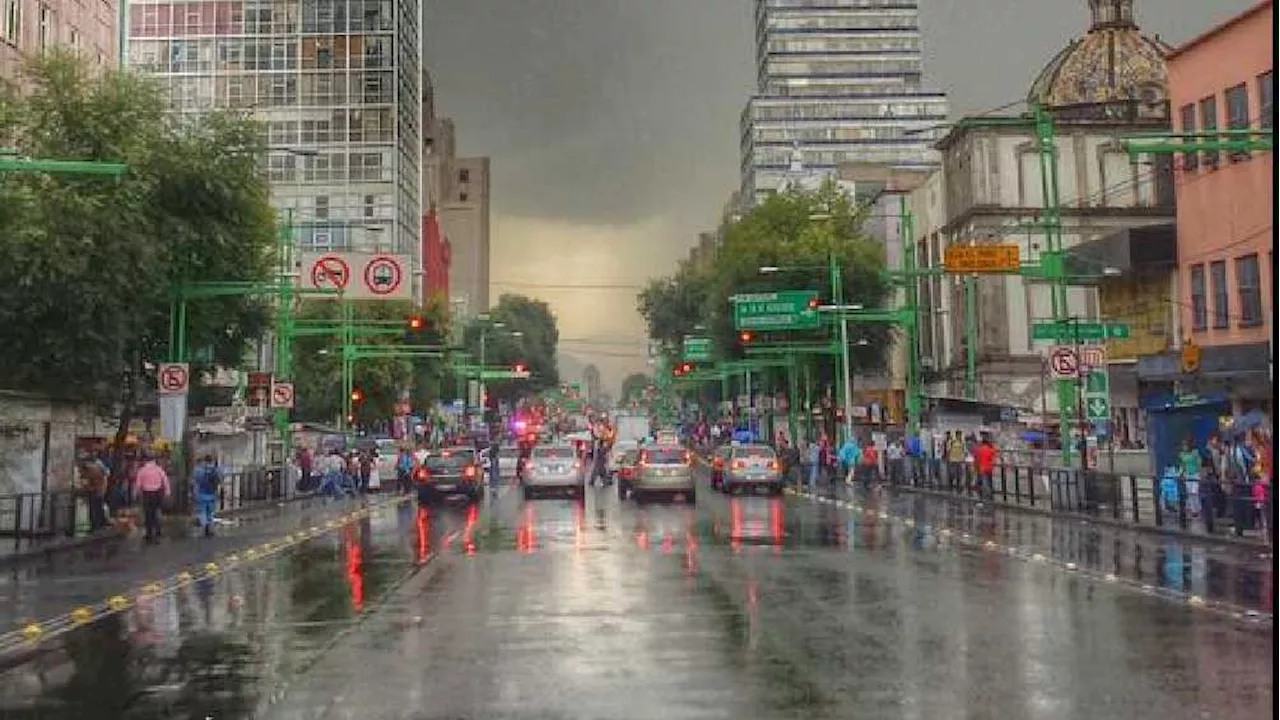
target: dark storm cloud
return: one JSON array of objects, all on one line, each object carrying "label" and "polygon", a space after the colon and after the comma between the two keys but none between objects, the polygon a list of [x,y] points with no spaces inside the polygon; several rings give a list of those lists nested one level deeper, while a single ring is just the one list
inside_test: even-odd
[{"label": "dark storm cloud", "polygon": [[[703,230],[714,228],[722,206],[739,182],[739,113],[755,86],[753,0],[425,0],[426,60],[436,82],[438,112],[455,118],[460,152],[492,156],[494,231],[491,259],[494,294],[513,290],[544,298],[557,310],[564,334],[579,337],[643,333],[630,289],[569,290],[566,286],[604,282],[631,286],[670,271]],[[928,82],[948,92],[954,115],[984,110],[1023,98],[1036,73],[1069,39],[1085,31],[1088,19],[1087,0],[921,0]],[[1254,0],[1136,0],[1137,15],[1144,30],[1177,44],[1250,6]],[[643,369],[643,357],[586,357],[600,367],[608,383],[616,385],[626,372]]]}]

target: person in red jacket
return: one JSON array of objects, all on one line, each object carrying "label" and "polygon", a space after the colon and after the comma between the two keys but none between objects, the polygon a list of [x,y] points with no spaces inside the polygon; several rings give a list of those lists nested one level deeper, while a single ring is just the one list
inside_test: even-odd
[{"label": "person in red jacket", "polygon": [[974,464],[980,484],[980,491],[983,498],[990,499],[993,495],[993,474],[998,455],[997,450],[989,434],[984,433],[980,442],[974,452]]}]

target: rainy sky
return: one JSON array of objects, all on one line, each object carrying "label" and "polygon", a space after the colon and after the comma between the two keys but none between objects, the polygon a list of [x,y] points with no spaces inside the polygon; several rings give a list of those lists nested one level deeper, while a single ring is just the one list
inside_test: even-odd
[{"label": "rainy sky", "polygon": [[[754,87],[753,0],[425,0],[426,61],[435,83],[437,112],[455,119],[460,153],[491,156],[493,177],[492,295],[514,291],[549,301],[561,326],[562,376],[578,380],[584,362],[595,362],[614,393],[625,373],[645,369],[643,321],[635,311],[635,295],[647,279],[669,273],[702,231],[714,229],[726,200],[739,183],[739,113]],[[1087,0],[920,0],[928,81],[948,93],[953,115],[990,109],[1022,98],[1036,73],[1070,38],[1086,30],[1089,15]],[[1136,11],[1141,29],[1176,45],[1254,4],[1254,0],[1136,0]]]}]

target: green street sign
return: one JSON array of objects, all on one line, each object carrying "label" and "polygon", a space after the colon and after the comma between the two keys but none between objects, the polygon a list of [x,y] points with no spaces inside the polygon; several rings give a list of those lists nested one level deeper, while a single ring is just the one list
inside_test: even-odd
[{"label": "green street sign", "polygon": [[1084,399],[1086,418],[1092,422],[1107,421],[1111,420],[1110,409],[1109,376],[1108,370],[1104,367],[1091,369],[1085,378]]},{"label": "green street sign", "polygon": [[770,293],[753,293],[733,296],[735,330],[808,330],[820,328],[821,322],[817,309],[813,304],[818,296],[812,291],[781,291]]},{"label": "green street sign", "polygon": [[1124,324],[1095,322],[1048,321],[1034,323],[1032,330],[1032,339],[1068,342],[1075,340],[1086,341],[1093,341],[1113,339],[1126,339],[1130,337],[1131,327]]},{"label": "green street sign", "polygon": [[685,362],[707,362],[711,361],[711,341],[709,338],[697,337],[687,337],[683,339],[682,357]]}]

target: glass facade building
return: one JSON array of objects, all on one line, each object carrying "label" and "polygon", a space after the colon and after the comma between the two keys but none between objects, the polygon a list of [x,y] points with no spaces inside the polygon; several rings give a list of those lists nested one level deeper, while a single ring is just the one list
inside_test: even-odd
[{"label": "glass facade building", "polygon": [[293,210],[298,247],[303,251],[393,252],[419,259],[421,227],[421,80],[420,3],[416,0],[197,0],[189,2],[132,1],[129,5],[128,64],[159,78],[176,113],[199,113],[216,107],[248,110],[265,125],[271,151],[266,164],[274,205]]},{"label": "glass facade building", "polygon": [[741,196],[750,204],[785,183],[793,160],[801,160],[807,171],[832,171],[845,162],[883,163],[906,169],[929,169],[937,166],[937,155],[930,145],[943,134],[948,111],[945,93],[923,88],[918,0],[756,0],[757,92],[748,102],[741,116]]}]

